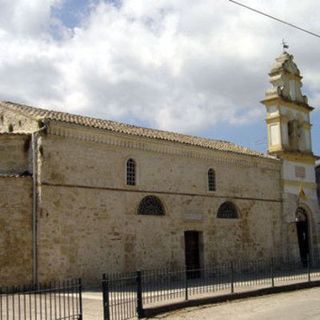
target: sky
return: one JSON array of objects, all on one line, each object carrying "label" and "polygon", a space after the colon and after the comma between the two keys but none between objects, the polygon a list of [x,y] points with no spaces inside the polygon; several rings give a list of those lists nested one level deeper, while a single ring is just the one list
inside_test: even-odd
[{"label": "sky", "polygon": [[[211,138],[231,141],[258,151],[265,152],[267,147],[266,115],[264,106],[260,102],[269,86],[268,73],[274,60],[282,51],[282,38],[290,45],[289,50],[303,75],[303,92],[309,97],[309,102],[315,109],[312,114],[314,154],[320,154],[320,39],[256,14],[225,0],[4,0],[0,0],[0,99],[73,113]],[[320,34],[320,0],[240,0],[245,4]]]}]

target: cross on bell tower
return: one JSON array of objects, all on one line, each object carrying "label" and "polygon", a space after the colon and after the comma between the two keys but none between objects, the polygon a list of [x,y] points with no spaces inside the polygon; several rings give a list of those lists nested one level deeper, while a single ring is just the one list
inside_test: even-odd
[{"label": "cross on bell tower", "polygon": [[285,41],[283,38],[282,43],[283,53],[287,52],[286,51],[286,49],[289,49],[289,46]]}]

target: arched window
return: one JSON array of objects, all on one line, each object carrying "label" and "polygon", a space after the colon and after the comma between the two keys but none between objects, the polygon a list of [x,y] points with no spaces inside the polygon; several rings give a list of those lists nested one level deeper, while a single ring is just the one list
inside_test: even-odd
[{"label": "arched window", "polygon": [[303,222],[307,221],[307,211],[303,208],[302,207],[298,207],[297,211],[296,212],[296,222]]},{"label": "arched window", "polygon": [[133,159],[129,159],[127,162],[126,171],[127,169],[127,177],[126,175],[127,181],[127,185],[132,185],[132,186],[136,185],[136,163]]},{"label": "arched window", "polygon": [[164,215],[165,213],[163,205],[160,199],[154,196],[145,196],[141,201],[138,208],[138,214],[141,215]]},{"label": "arched window", "polygon": [[211,191],[215,191],[216,189],[216,184],[215,173],[214,169],[210,168],[208,171],[208,190]]},{"label": "arched window", "polygon": [[217,216],[218,218],[229,219],[236,219],[238,218],[238,214],[237,210],[235,206],[232,202],[227,201],[227,202],[222,203],[218,210]]}]

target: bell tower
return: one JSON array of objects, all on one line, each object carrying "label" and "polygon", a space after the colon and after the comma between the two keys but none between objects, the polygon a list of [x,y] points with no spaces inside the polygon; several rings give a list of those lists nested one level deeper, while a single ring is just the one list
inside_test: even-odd
[{"label": "bell tower", "polygon": [[282,210],[283,224],[282,229],[283,241],[287,256],[299,256],[304,264],[308,257],[312,257],[320,251],[320,243],[317,238],[320,233],[320,213],[317,198],[315,176],[315,157],[312,151],[310,114],[313,109],[308,103],[308,98],[301,93],[302,77],[292,55],[285,51],[275,60],[269,75],[272,87],[266,91],[265,98],[261,101],[266,107],[266,120],[268,131],[268,153],[280,159],[282,164],[281,180],[282,190]]},{"label": "bell tower", "polygon": [[268,153],[277,155],[283,158],[292,158],[293,156],[306,159],[307,156],[311,161],[313,157],[311,142],[311,134],[310,113],[313,109],[308,103],[308,98],[301,93],[302,81],[302,77],[299,70],[293,60],[293,56],[284,51],[275,61],[269,74],[272,88],[267,90],[265,98],[262,102],[266,106],[267,116],[266,120],[268,129]]}]

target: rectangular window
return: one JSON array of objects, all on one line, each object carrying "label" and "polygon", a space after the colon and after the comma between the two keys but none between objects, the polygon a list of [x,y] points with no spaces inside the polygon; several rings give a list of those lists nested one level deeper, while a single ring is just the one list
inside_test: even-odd
[{"label": "rectangular window", "polygon": [[127,185],[132,185],[132,186],[136,185],[136,164],[134,160],[133,159],[129,159],[127,162]]},{"label": "rectangular window", "polygon": [[208,190],[211,191],[215,191],[216,189],[215,172],[213,169],[209,169],[208,172]]}]

